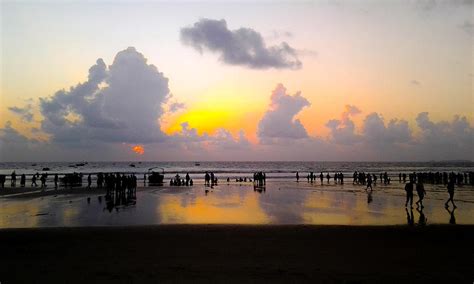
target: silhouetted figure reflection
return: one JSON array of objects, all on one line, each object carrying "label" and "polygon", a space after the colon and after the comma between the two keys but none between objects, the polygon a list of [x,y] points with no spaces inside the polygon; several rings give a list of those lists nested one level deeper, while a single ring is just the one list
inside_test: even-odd
[{"label": "silhouetted figure reflection", "polygon": [[413,198],[413,182],[411,181],[405,185],[406,196],[406,200],[405,207],[409,206],[408,205],[409,202],[410,204],[410,208],[412,208]]},{"label": "silhouetted figure reflection", "polygon": [[407,219],[407,223],[409,226],[413,226],[414,224],[414,217],[412,208],[411,207],[409,211],[408,208],[405,208],[406,212]]},{"label": "silhouetted figure reflection", "polygon": [[423,207],[419,208],[417,206],[416,210],[418,211],[419,215],[418,225],[421,226],[425,226],[427,223],[427,219],[423,211]]},{"label": "silhouetted figure reflection", "polygon": [[450,215],[449,225],[450,224],[454,224],[452,225],[456,224],[455,212],[456,208],[455,206],[451,211],[449,208],[449,207],[444,208],[447,210]]},{"label": "silhouetted figure reflection", "polygon": [[373,201],[372,194],[372,190],[370,190],[369,192],[368,190],[367,197],[367,203],[369,204]]}]

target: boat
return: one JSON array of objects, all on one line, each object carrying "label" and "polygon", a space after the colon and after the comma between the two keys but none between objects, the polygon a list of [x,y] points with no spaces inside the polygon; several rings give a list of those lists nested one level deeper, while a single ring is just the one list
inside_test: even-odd
[{"label": "boat", "polygon": [[131,163],[133,164],[128,165],[131,167],[136,167],[135,164]]},{"label": "boat", "polygon": [[195,165],[196,166],[200,166],[200,162],[196,162]]},{"label": "boat", "polygon": [[41,170],[44,171],[50,171],[50,168],[49,167],[45,167]]}]

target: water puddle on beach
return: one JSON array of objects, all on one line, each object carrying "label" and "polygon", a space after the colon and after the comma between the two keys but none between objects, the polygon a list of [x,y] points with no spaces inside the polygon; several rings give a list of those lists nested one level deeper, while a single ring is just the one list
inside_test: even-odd
[{"label": "water puddle on beach", "polygon": [[[36,197],[0,197],[0,228],[38,227],[133,225],[176,224],[320,224],[343,225],[386,225],[405,224],[409,225],[442,224],[474,224],[474,187],[458,187],[455,198],[458,207],[455,211],[444,209],[444,203],[448,196],[443,186],[426,185],[427,195],[424,202],[425,208],[421,211],[414,206],[413,210],[405,209],[405,198],[402,184],[384,185],[376,186],[371,194],[365,191],[363,186],[343,185],[326,185],[290,182],[268,181],[266,187],[255,190],[251,183],[241,183],[221,184],[211,189],[201,184],[190,187],[169,187],[139,188],[134,198],[125,204],[118,205],[109,203],[103,194],[93,193],[61,194],[59,190],[55,193]],[[414,201],[418,200],[415,193]]]}]

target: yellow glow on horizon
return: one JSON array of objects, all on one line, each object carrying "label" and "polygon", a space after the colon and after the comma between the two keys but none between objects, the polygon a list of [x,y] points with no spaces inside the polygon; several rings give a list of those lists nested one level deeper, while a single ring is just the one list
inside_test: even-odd
[{"label": "yellow glow on horizon", "polygon": [[200,136],[204,133],[213,134],[217,129],[224,128],[236,135],[241,129],[251,141],[255,141],[255,135],[259,119],[261,118],[267,106],[269,97],[255,94],[254,91],[230,87],[224,87],[220,86],[209,90],[193,103],[190,104],[185,112],[168,116],[165,120],[162,126],[164,132],[168,134],[172,134],[181,130],[181,124],[187,122],[190,128],[196,128]]}]

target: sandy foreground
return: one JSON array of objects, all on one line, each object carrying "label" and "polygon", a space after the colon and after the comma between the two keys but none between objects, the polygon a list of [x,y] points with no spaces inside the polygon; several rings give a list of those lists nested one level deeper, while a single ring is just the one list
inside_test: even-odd
[{"label": "sandy foreground", "polygon": [[0,230],[0,283],[80,283],[89,282],[112,283],[171,282],[293,282],[382,283],[420,282],[471,283],[474,279],[474,226],[436,226],[418,227],[396,226],[328,226],[282,225],[277,226],[219,225],[162,225],[156,226],[13,229]]}]

